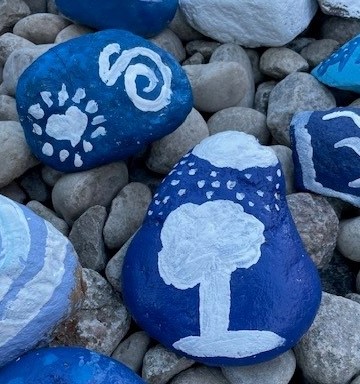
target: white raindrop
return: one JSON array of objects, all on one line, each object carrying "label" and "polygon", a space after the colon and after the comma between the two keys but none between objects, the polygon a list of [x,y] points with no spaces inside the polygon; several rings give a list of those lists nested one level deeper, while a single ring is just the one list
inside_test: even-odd
[{"label": "white raindrop", "polygon": [[43,154],[47,156],[52,156],[54,152],[54,148],[53,147],[50,143],[47,142],[43,145],[42,150]]},{"label": "white raindrop", "polygon": [[196,174],[197,170],[198,169],[190,169],[188,173],[190,176],[191,174],[191,176]]},{"label": "white raindrop", "polygon": [[251,201],[249,201],[248,204],[251,208],[252,207],[254,206],[254,203]]},{"label": "white raindrop", "polygon": [[186,193],[186,189],[181,189],[178,191],[178,195],[181,196],[182,196]]},{"label": "white raindrop", "polygon": [[179,184],[180,182],[180,180],[172,180],[170,184],[173,186],[175,186]]},{"label": "white raindrop", "polygon": [[205,180],[201,180],[197,182],[197,184],[200,189],[204,187],[205,185]]},{"label": "white raindrop", "polygon": [[75,167],[80,167],[84,164],[83,163],[81,156],[79,154],[75,154],[75,156],[74,163]]},{"label": "white raindrop", "polygon": [[210,173],[211,178],[212,177],[216,177],[217,176],[217,172],[213,171]]},{"label": "white raindrop", "polygon": [[221,184],[219,181],[214,181],[216,182],[212,182],[211,185],[213,188],[219,188]]},{"label": "white raindrop", "polygon": [[214,192],[213,191],[209,191],[207,192],[206,193],[206,197],[209,199],[211,199],[212,195],[213,197]]},{"label": "white raindrop", "polygon": [[277,176],[280,177],[281,177],[282,173],[280,169],[278,169],[277,172]]},{"label": "white raindrop", "polygon": [[236,193],[236,199],[241,201],[242,200],[245,198],[245,194],[243,193]]},{"label": "white raindrop", "polygon": [[228,180],[230,181],[227,181],[226,185],[229,190],[232,190],[234,187],[235,189],[235,187],[237,183],[234,181]]},{"label": "white raindrop", "polygon": [[264,192],[260,190],[259,189],[256,193],[261,197],[265,196],[264,195]]},{"label": "white raindrop", "polygon": [[271,182],[273,181],[273,177],[271,176],[266,176],[266,179]]},{"label": "white raindrop", "polygon": [[245,177],[248,179],[250,179],[252,175],[250,174],[245,174]]}]

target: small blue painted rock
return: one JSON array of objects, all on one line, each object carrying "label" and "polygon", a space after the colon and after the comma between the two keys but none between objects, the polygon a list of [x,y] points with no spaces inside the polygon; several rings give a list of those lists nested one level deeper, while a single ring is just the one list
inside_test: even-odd
[{"label": "small blue painted rock", "polygon": [[35,214],[26,207],[0,195],[0,344],[0,367],[36,345],[41,341],[46,341],[55,327],[68,317],[81,298],[81,275],[77,257],[70,242],[50,224]]},{"label": "small blue painted rock", "polygon": [[175,351],[210,365],[246,365],[271,359],[292,347],[310,326],[318,308],[321,292],[318,275],[314,265],[304,249],[286,204],[284,179],[278,159],[270,148],[260,145],[254,137],[244,133],[228,131],[206,138],[180,161],[168,175],[154,197],[142,226],[133,239],[125,258],[123,272],[123,293],[125,301],[137,323],[153,337]]},{"label": "small blue painted rock", "polygon": [[128,368],[122,364],[115,360],[84,348],[70,347],[59,347],[55,348],[43,348],[34,350],[24,355],[0,369],[0,382],[3,384],[145,384],[145,382]]},{"label": "small blue painted rock", "polygon": [[339,88],[339,89],[352,91],[360,93],[360,34],[331,54],[328,58],[323,61],[316,67],[312,70],[311,74],[317,78],[321,82],[331,87]]},{"label": "small blue painted rock", "polygon": [[67,17],[75,21],[99,30],[115,28],[129,31],[145,37],[150,37],[162,32],[174,17],[179,0],[105,0],[101,1],[97,0],[55,0],[58,9]]},{"label": "small blue painted rock", "polygon": [[109,30],[85,35],[56,46],[37,59],[21,76],[17,89],[17,108],[27,141],[33,152],[42,162],[60,171],[69,172],[85,170],[125,158],[143,149],[147,144],[164,136],[176,129],[186,118],[192,107],[192,96],[190,84],[183,70],[171,55],[142,38],[125,31]]},{"label": "small blue painted rock", "polygon": [[290,131],[295,169],[295,182],[298,190],[309,190],[322,195],[336,197],[360,207],[360,108],[337,108],[326,111],[302,112],[295,114],[291,122]]}]

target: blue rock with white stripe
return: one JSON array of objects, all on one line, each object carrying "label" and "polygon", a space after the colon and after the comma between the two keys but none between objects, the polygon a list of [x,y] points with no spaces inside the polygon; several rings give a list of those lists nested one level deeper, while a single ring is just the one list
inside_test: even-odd
[{"label": "blue rock with white stripe", "polygon": [[300,112],[294,115],[290,127],[290,131],[295,169],[295,182],[297,190],[307,190],[327,196],[340,198],[360,208],[360,108],[345,107],[347,108],[337,108],[325,111]]},{"label": "blue rock with white stripe", "polygon": [[16,95],[17,107],[27,142],[35,155],[44,163],[60,171],[67,172],[81,171],[126,158],[144,149],[146,145],[170,133],[180,126],[192,109],[192,94],[190,84],[185,73],[175,59],[168,53],[146,40],[129,32],[118,30],[108,30],[92,34],[85,35],[58,45],[48,51],[29,66],[19,79]]},{"label": "blue rock with white stripe", "polygon": [[209,365],[247,365],[272,359],[294,346],[310,326],[320,303],[321,289],[316,268],[304,248],[294,224],[285,199],[285,185],[280,164],[273,150],[259,144],[255,137],[239,132],[226,131],[207,138],[181,159],[161,184],[150,206],[145,220],[129,246],[123,265],[123,297],[136,322],[154,338],[174,351]]},{"label": "blue rock with white stripe", "polygon": [[146,384],[143,380],[132,371],[124,365],[115,360],[84,348],[74,347],[58,347],[54,348],[42,348],[31,351],[0,369],[0,383],[5,384],[96,384]]},{"label": "blue rock with white stripe", "polygon": [[[47,341],[55,327],[68,317],[76,306],[81,297],[81,271],[75,251],[69,241],[49,223],[38,216],[26,207],[0,195],[0,337],[0,367],[23,353],[34,347],[40,342]],[[1,384],[7,382],[0,379]]]}]

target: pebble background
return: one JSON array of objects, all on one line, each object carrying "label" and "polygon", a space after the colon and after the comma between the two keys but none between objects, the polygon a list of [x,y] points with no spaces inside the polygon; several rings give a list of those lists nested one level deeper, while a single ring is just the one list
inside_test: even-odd
[{"label": "pebble background", "polygon": [[[52,345],[80,345],[116,358],[141,375],[146,382],[154,384],[237,384],[241,383],[284,384],[360,384],[360,240],[360,210],[339,200],[296,191],[293,182],[293,168],[288,130],[290,120],[295,112],[307,110],[324,110],[337,106],[360,105],[359,96],[355,93],[331,90],[318,82],[309,72],[340,45],[360,33],[359,9],[355,0],[352,14],[336,13],[338,1],[319,0],[321,8],[306,31],[283,47],[244,48],[234,44],[222,44],[205,37],[186,24],[184,15],[178,11],[169,28],[150,40],[169,52],[181,63],[189,78],[194,96],[194,108],[184,123],[174,132],[149,146],[146,150],[130,159],[75,174],[63,174],[39,163],[30,152],[19,123],[15,105],[15,91],[19,76],[37,57],[56,44],[90,32],[89,28],[73,24],[59,15],[53,0],[1,0],[0,6],[0,193],[24,204],[50,222],[73,242],[83,267],[85,299],[80,310],[57,329]],[[180,157],[205,137],[229,129],[253,134],[263,144],[272,146],[281,161],[287,183],[288,203],[296,225],[305,246],[320,272],[324,292],[321,307],[312,327],[293,351],[289,351],[272,361],[249,367],[210,368],[176,355],[149,338],[132,320],[122,302],[120,273],[125,253],[133,235],[141,224],[155,188]]]}]

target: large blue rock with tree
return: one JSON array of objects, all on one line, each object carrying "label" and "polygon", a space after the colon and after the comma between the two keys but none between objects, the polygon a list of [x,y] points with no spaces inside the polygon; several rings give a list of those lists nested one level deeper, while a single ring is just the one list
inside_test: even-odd
[{"label": "large blue rock with tree", "polygon": [[153,337],[176,352],[210,365],[245,365],[269,360],[294,346],[313,321],[320,302],[321,290],[316,268],[306,252],[297,232],[286,202],[284,180],[280,164],[272,149],[260,145],[254,137],[244,133],[228,131],[207,138],[181,159],[165,179],[154,196],[143,224],[131,243],[125,258],[123,270],[123,293],[124,299],[136,322]]}]

